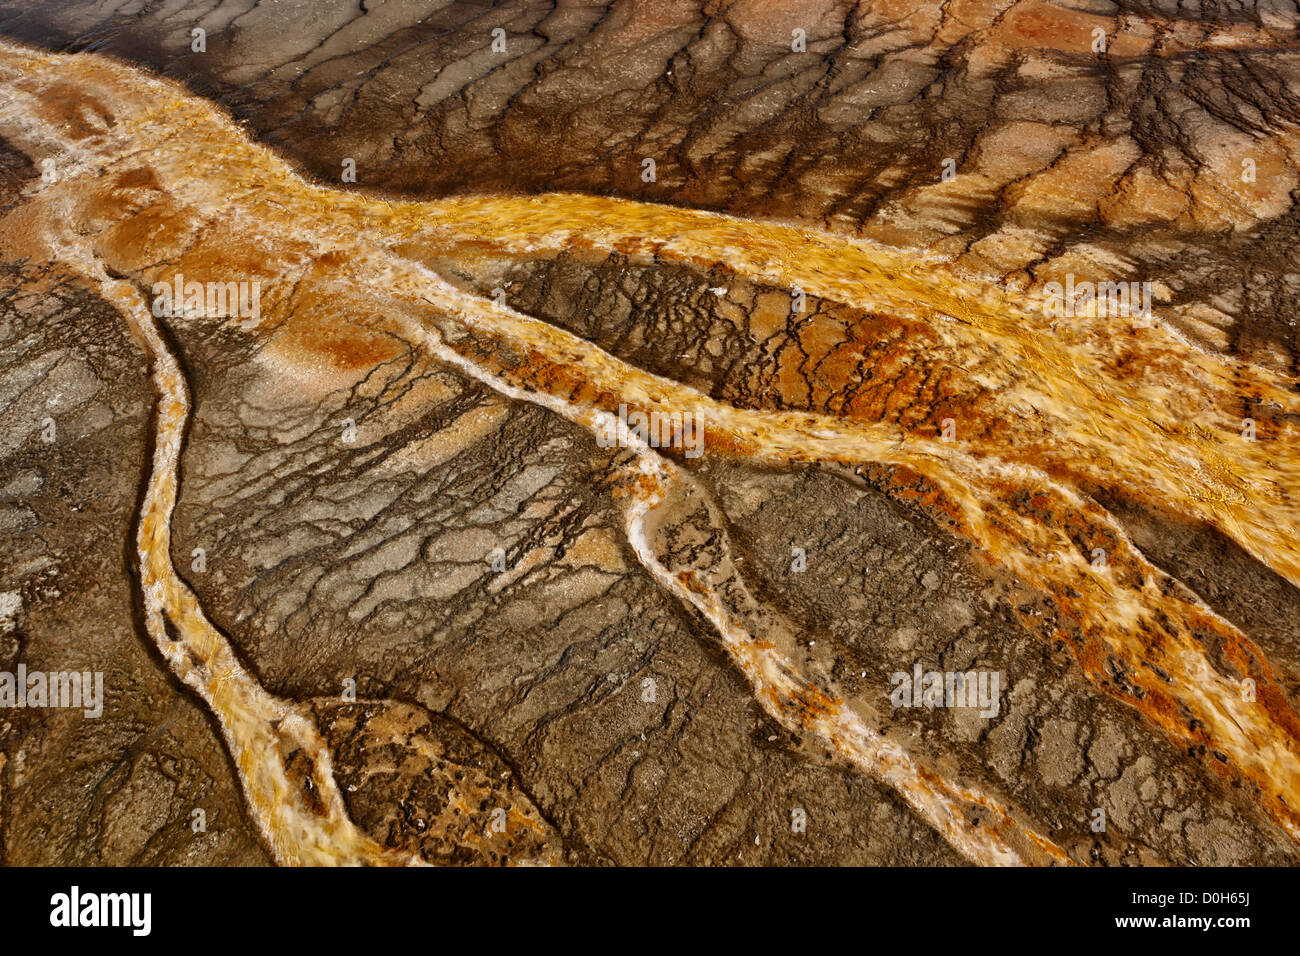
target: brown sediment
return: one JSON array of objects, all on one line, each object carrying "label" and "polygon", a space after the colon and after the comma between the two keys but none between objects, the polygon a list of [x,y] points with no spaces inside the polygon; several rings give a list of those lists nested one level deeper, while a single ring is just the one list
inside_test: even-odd
[{"label": "brown sediment", "polygon": [[[14,100],[0,117],[0,128],[36,160],[56,155],[64,178],[31,193],[0,228],[7,245],[71,265],[100,283],[99,264],[145,288],[179,270],[197,280],[264,275],[264,319],[249,335],[273,362],[337,371],[367,368],[404,350],[392,331],[422,338],[429,353],[513,398],[542,405],[594,430],[620,403],[698,415],[712,451],[767,464],[889,465],[888,491],[938,515],[992,562],[1044,596],[1063,627],[1024,615],[1025,625],[1066,641],[1088,678],[1180,743],[1221,752],[1227,760],[1203,759],[1214,772],[1249,782],[1276,823],[1300,838],[1300,725],[1262,651],[1147,560],[1085,488],[1105,487],[1212,525],[1285,579],[1300,585],[1300,453],[1294,440],[1300,404],[1290,377],[1194,347],[1155,316],[1145,326],[1095,312],[1057,330],[1037,298],[962,276],[935,259],[801,227],[592,196],[457,199],[393,205],[308,185],[265,149],[249,144],[220,112],[166,84],[101,58],[53,56],[0,47],[0,72]],[[875,315],[895,336],[876,354],[866,334],[824,370],[828,383],[863,369],[883,386],[873,398],[832,404],[787,369],[757,402],[732,404],[629,364],[568,332],[462,291],[421,262],[426,258],[537,257],[575,250],[617,252],[718,269]],[[1001,801],[923,765],[877,733],[844,695],[802,671],[779,640],[759,632],[739,574],[720,565],[704,573],[678,566],[646,520],[687,484],[675,466],[649,449],[639,449],[624,502],[634,551],[657,582],[707,616],[768,713],[887,781],[960,851],[982,862],[1061,862],[1069,856]],[[193,682],[221,717],[256,813],[276,821],[259,777],[282,767],[263,746],[242,742],[235,713],[257,696],[169,565],[166,528],[171,506],[163,492],[141,518],[141,557],[150,612],[192,626],[201,667],[221,666],[223,679]],[[310,853],[293,840],[294,820],[268,823],[271,843],[286,860],[379,860],[382,854],[351,829],[317,747],[311,764],[316,796],[304,810],[319,826]],[[1284,411],[1251,442],[1240,434],[1242,394]],[[348,321],[336,317],[328,295],[293,293],[297,278],[308,273],[346,292]],[[206,236],[167,256],[165,243],[192,233],[192,220],[223,223],[230,234]],[[175,382],[160,389],[167,426],[180,429],[187,409]],[[974,832],[958,809],[971,804],[988,807],[1000,824]],[[93,116],[64,133],[51,133],[83,94]],[[121,283],[106,287],[138,321],[148,304]],[[822,329],[806,339],[808,348],[825,354],[834,340]],[[174,460],[154,464],[175,501]],[[158,252],[141,251],[140,240],[161,231]],[[98,168],[121,166],[107,185],[95,181]],[[955,441],[940,435],[947,417],[957,424]],[[1222,668],[1208,654],[1211,642],[1223,648]],[[1115,661],[1124,667],[1124,684],[1111,679]],[[1105,549],[1104,565],[1089,560],[1093,548]],[[119,103],[111,117],[96,103]]]}]

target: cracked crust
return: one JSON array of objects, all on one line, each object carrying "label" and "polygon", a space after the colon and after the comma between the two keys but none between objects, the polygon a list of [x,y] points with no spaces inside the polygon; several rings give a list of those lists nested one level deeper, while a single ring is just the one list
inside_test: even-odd
[{"label": "cracked crust", "polygon": [[[1043,369],[1016,363],[1088,352],[1109,389],[1152,378],[1221,425],[1251,415],[1273,441],[1294,434],[1294,131],[1292,13],[1176,18],[1102,5],[1066,10],[1035,4],[800,6],[810,56],[792,54],[780,5],[447,6],[420,12],[392,1],[372,11],[338,8],[276,60],[259,49],[278,14],[262,4],[209,10],[210,58],[177,55],[191,24],[150,12],[110,31],[118,52],[184,72],[310,172],[333,184],[341,156],[358,158],[359,187],[414,195],[578,190],[821,227],[819,246],[771,226],[775,265],[684,245],[698,218],[647,228],[654,207],[611,206],[633,226],[608,226],[598,205],[551,197],[579,226],[526,226],[528,205],[339,203],[336,223],[296,232],[241,182],[220,207],[148,157],[113,157],[106,182],[71,200],[77,236],[140,289],[170,271],[261,276],[268,323],[251,336],[220,320],[167,324],[193,394],[169,559],[261,687],[311,708],[350,819],[380,846],[440,862],[945,863],[1066,859],[1078,863],[1293,863],[1296,654],[1294,561],[1237,510],[1232,466],[1179,491],[1161,448],[1209,448],[1191,419],[1135,453],[1083,437],[1033,388]],[[59,657],[74,639],[65,615],[106,621],[90,646],[131,689],[85,742],[94,798],[39,759],[69,747],[78,726],[21,712],[1,728],[0,821],[5,861],[264,861],[219,733],[143,648],[127,541],[149,444],[151,394],[138,352],[112,308],[81,280],[33,260],[39,150],[5,150],[9,259],[2,486],[21,602],[3,664]],[[612,409],[620,395],[694,404],[712,417],[704,460],[668,456],[644,541],[627,508],[647,491],[566,407]],[[1042,347],[1007,334],[1007,304],[1068,272],[1105,278],[1155,277],[1163,340],[1077,324]],[[889,676],[916,661],[1009,675],[997,717],[887,707]],[[804,312],[791,313],[790,285],[823,276],[819,251],[899,263],[849,235],[927,251],[899,291],[806,283]],[[1235,750],[1177,668],[1190,648],[1222,682],[1257,679],[1265,713]],[[1120,591],[1145,604],[1137,651],[1106,625],[1084,580],[1034,566],[1046,551],[1078,563],[1102,540]],[[980,452],[1038,473],[945,471],[884,452],[895,434],[934,438],[946,416]],[[124,122],[112,97],[86,95],[83,76],[42,88],[43,106],[82,142]],[[903,784],[826,727],[827,714],[858,714],[921,770]],[[798,415],[877,450],[868,462],[818,446],[774,454],[759,437],[776,416],[803,442]],[[773,691],[727,625],[777,648],[801,682]],[[58,460],[33,433],[40,402],[60,394]],[[70,20],[0,21],[15,36],[73,30]],[[484,833],[494,808],[509,803],[510,829],[498,846]],[[346,243],[375,236],[386,256],[358,265]],[[49,819],[58,839],[39,843],[12,820]],[[1294,529],[1293,511],[1274,502],[1259,528]],[[194,805],[213,806],[207,840],[187,831]],[[315,772],[286,752],[286,770],[304,794]],[[935,795],[962,805],[957,824],[935,822]],[[1094,26],[1113,39],[1104,58],[1087,50]],[[791,547],[812,555],[806,573],[790,574]],[[491,56],[493,27],[506,29],[509,55]],[[658,182],[640,181],[640,157],[657,158]],[[798,837],[789,824],[796,807],[816,823]],[[1251,185],[1237,174],[1246,152],[1259,167]],[[499,286],[510,309],[486,308]]]}]

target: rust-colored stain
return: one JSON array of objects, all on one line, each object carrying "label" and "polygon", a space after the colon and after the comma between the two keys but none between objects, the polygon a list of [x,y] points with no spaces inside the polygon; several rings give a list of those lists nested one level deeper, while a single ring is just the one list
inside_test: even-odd
[{"label": "rust-colored stain", "polygon": [[[488,378],[588,418],[628,407],[695,414],[703,424],[708,452],[763,464],[810,462],[843,465],[967,539],[986,559],[1043,600],[1033,613],[1017,611],[1026,627],[1066,644],[1089,679],[1222,774],[1256,788],[1261,805],[1295,837],[1300,829],[1300,724],[1260,649],[1147,560],[1087,492],[1097,488],[1216,528],[1286,580],[1300,585],[1300,400],[1295,379],[1194,348],[1157,323],[1138,331],[1105,316],[1079,316],[1070,328],[1053,327],[1035,300],[901,251],[814,230],[595,196],[480,197],[394,204],[334,192],[299,180],[271,153],[247,142],[217,109],[105,60],[93,71],[53,55],[3,48],[0,72],[22,70],[32,119],[108,166],[108,189],[74,177],[43,189],[29,200],[51,222],[65,209],[91,232],[98,262],[146,287],[178,270],[194,280],[263,279],[263,321],[239,334],[257,350],[302,372],[358,373],[401,354],[412,331],[446,323],[463,334],[440,344]],[[829,305],[814,318],[790,326],[770,389],[744,408],[634,367],[552,326],[460,290],[419,264],[436,256],[543,256],[576,250],[615,252],[732,271],[757,283],[799,289]],[[825,688],[809,685],[788,696],[759,684],[765,705],[807,727],[834,715],[844,704]],[[194,223],[234,209],[223,231],[203,231],[167,265],[144,268],[159,233],[192,236]],[[1030,4],[1000,26],[997,41],[1013,46],[1038,43],[1047,25]],[[1249,442],[1240,432],[1244,380],[1253,397],[1282,411]],[[16,248],[29,247],[34,211],[19,209],[0,228]],[[694,572],[676,571],[674,581],[701,601],[714,600],[711,581]],[[661,490],[646,476],[620,493],[644,502]],[[1071,13],[1069,36],[1083,37],[1100,18]],[[147,170],[126,148],[142,136],[153,146]],[[1088,561],[1095,547],[1106,550],[1105,566]],[[1256,683],[1254,699],[1240,691],[1246,676]],[[928,784],[953,789],[924,767]],[[956,424],[951,441],[940,430],[948,417]]]}]

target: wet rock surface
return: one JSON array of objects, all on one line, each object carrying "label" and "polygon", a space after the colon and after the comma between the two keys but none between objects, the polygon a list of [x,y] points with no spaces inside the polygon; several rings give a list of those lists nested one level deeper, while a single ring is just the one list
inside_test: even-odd
[{"label": "wet rock surface", "polygon": [[[308,222],[309,197],[240,191],[271,180],[251,164],[207,195],[178,181],[224,141],[185,151],[186,128],[98,158],[73,181],[42,180],[42,147],[0,113],[0,540],[0,670],[102,671],[105,711],[0,709],[0,859],[7,863],[261,864],[277,858],[215,719],[150,643],[134,540],[155,439],[157,399],[139,334],[50,237],[93,252],[108,276],[143,291],[170,275],[262,279],[263,323],[249,330],[224,315],[159,319],[190,392],[169,561],[259,686],[319,728],[350,821],[383,849],[441,864],[939,864],[1004,861],[933,827],[928,800],[954,799],[968,834],[994,830],[1026,863],[1293,865],[1299,856],[1282,753],[1296,750],[1300,601],[1285,545],[1263,550],[1196,496],[1170,501],[1058,438],[1060,418],[942,322],[981,328],[982,314],[910,314],[879,297],[851,301],[760,275],[722,247],[708,260],[664,249],[669,237],[493,240],[515,223],[480,221],[477,239],[405,210],[400,200],[567,191],[709,210],[888,244],[1019,302],[1056,280],[1150,282],[1159,320],[1180,343],[1072,371],[1082,383],[1126,375],[1171,385],[1166,403],[1199,402],[1199,355],[1236,363],[1199,425],[1250,419],[1274,457],[1227,462],[1293,499],[1296,425],[1296,369],[1298,103],[1295,8],[1089,4],[417,4],[374,4],[163,6],[0,3],[0,37],[61,51],[108,53],[183,81],[314,182],[348,197]],[[617,411],[612,386],[642,374],[739,413],[804,415],[909,441],[952,420],[991,457],[1068,484],[1087,499],[1001,487],[986,498],[992,527],[1030,516],[1095,563],[1102,511],[1118,597],[1111,618],[1133,621],[1122,588],[1190,608],[1184,645],[1130,624],[1139,660],[1116,648],[1069,579],[1023,574],[950,504],[957,491],[920,467],[793,451],[778,463],[741,430],[712,429],[701,458],[662,448],[659,497],[631,519],[648,466],[561,407]],[[51,132],[77,148],[123,133],[136,108],[72,75],[60,86],[6,64],[8,91],[42,102]],[[1203,647],[1210,696],[1258,690],[1278,751],[1210,736],[1172,648]],[[914,669],[999,678],[984,708],[897,705]],[[569,334],[567,368],[538,333],[466,322],[452,293],[495,304]],[[794,701],[752,671],[726,627],[780,653],[802,682]],[[873,762],[817,728],[837,708],[860,717],[881,739]],[[310,810],[322,764],[286,745],[280,758]],[[921,769],[913,786],[879,769],[897,751]],[[410,291],[411,262],[437,275],[452,292]],[[1098,337],[1143,341],[1126,314]],[[1023,834],[1042,836],[1055,855],[1034,857]],[[194,161],[170,166],[147,153],[155,147]]]}]

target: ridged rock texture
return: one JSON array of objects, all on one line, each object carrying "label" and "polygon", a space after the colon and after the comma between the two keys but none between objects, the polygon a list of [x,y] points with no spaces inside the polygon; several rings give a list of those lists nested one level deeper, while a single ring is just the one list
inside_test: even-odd
[{"label": "ridged rock texture", "polygon": [[[0,4],[0,670],[103,672],[103,715],[67,708],[0,708],[0,862],[28,864],[1294,864],[1300,861],[1300,350],[1295,317],[1300,300],[1300,14],[1294,4],[962,2],[313,3],[205,2]],[[974,707],[899,693],[925,672],[971,677]],[[652,437],[619,427],[632,413],[668,423]],[[256,314],[239,314],[239,283],[257,285]],[[186,303],[186,282],[235,292]]]}]

